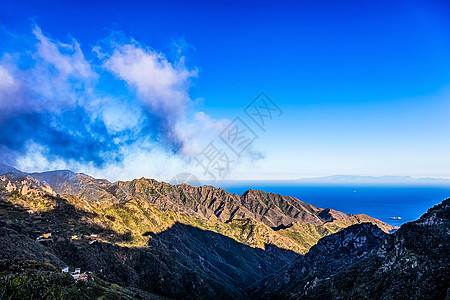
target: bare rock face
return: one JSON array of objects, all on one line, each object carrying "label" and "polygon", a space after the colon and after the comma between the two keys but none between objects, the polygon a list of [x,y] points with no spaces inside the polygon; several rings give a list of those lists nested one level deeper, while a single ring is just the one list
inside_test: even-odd
[{"label": "bare rock face", "polygon": [[[77,174],[70,171],[53,171],[55,172],[35,173],[31,175],[41,181],[50,184],[57,193],[74,195],[88,201],[111,201],[117,203],[124,203],[134,199],[145,200],[164,210],[168,209],[187,214],[207,221],[213,215],[223,222],[228,222],[234,218],[250,218],[261,222],[275,229],[288,227],[297,222],[304,222],[315,225],[319,225],[336,220],[343,220],[353,216],[331,209],[322,209],[301,201],[296,198],[261,191],[249,190],[241,195],[228,193],[225,189],[208,186],[194,187],[186,184],[174,185],[150,179],[143,178],[125,182],[121,181],[111,183],[106,180],[93,178],[83,174]],[[364,222],[382,222],[368,216]],[[394,229],[391,225],[382,224],[388,231]]]},{"label": "bare rock face", "polygon": [[57,194],[68,194],[77,196],[89,200],[93,201],[114,200],[114,197],[108,193],[107,188],[112,185],[109,181],[102,179],[96,179],[88,175],[75,173],[68,170],[61,171],[55,171],[40,173],[32,173],[31,176],[35,178],[40,182],[49,184]]},{"label": "bare rock face", "polygon": [[28,175],[24,175],[17,173],[9,173],[9,175],[4,175],[0,176],[0,197],[11,194],[24,195],[33,194],[37,196],[47,195],[57,195],[53,190],[49,184],[40,182],[36,179]]},{"label": "bare rock face", "polygon": [[270,226],[274,227],[283,226],[288,226],[294,222],[301,221],[316,225],[319,225],[325,223],[317,216],[321,209],[309,204],[303,202],[293,197],[283,196],[276,194],[259,191],[249,190],[240,196],[240,200],[241,204],[255,214],[254,218],[265,223]]},{"label": "bare rock face", "polygon": [[322,220],[326,222],[330,222],[334,220],[340,220],[345,219],[351,217],[351,215],[337,211],[333,209],[328,208],[323,210],[317,215],[322,219],[320,220]]},{"label": "bare rock face", "polygon": [[[111,292],[99,292],[97,283],[106,280],[103,286],[114,288],[114,299],[122,298],[115,292],[129,288],[130,296],[122,299],[154,299],[152,293],[176,299],[444,299],[449,289],[450,275],[450,198],[432,208],[417,221],[405,224],[393,234],[385,234],[393,227],[365,215],[350,215],[330,209],[321,209],[292,197],[250,190],[241,195],[231,194],[222,189],[210,186],[194,187],[184,184],[176,186],[146,178],[114,183],[67,171],[30,174],[11,172],[0,177],[0,284],[12,278],[35,276],[35,284],[42,275],[52,291],[62,282],[49,280],[60,275],[62,266],[80,267],[96,278],[94,283],[99,297]],[[294,242],[304,243],[307,236],[314,236],[305,256],[293,251]],[[144,245],[126,244],[130,239],[150,236]],[[252,238],[264,241],[263,248],[247,244]],[[39,239],[44,233],[53,233],[50,239]],[[72,292],[81,296],[79,285]],[[91,240],[93,233],[102,239]]]},{"label": "bare rock face", "polygon": [[335,274],[346,267],[360,261],[370,253],[376,250],[387,234],[375,225],[367,223],[353,225],[329,236],[323,238],[314,246],[310,250],[306,255],[300,257],[277,273],[272,274],[258,282],[248,289],[251,297],[257,299],[264,298],[285,299],[290,298],[298,293],[310,289],[316,285],[322,280]]},{"label": "bare rock face", "polygon": [[[372,230],[372,234],[367,235],[368,224],[354,225],[328,237],[322,239],[302,258],[296,260],[287,271],[275,276],[274,282],[264,281],[253,291],[257,298],[290,299],[448,299],[450,283],[450,198],[428,210],[419,220],[402,225],[400,229],[391,235],[386,235],[378,245],[364,248],[364,244],[370,245],[367,238],[380,240],[383,235]],[[338,270],[333,270],[334,266],[339,266]]]},{"label": "bare rock face", "polygon": [[221,222],[227,222],[235,218],[250,218],[262,222],[270,227],[287,226],[297,221],[302,221],[317,225],[324,223],[316,214],[322,210],[310,204],[302,202],[295,198],[259,191],[249,190],[240,196],[212,186],[193,187],[185,184],[174,186],[169,184],[148,179],[140,179],[129,182],[115,182],[110,189],[111,193],[121,202],[135,198],[147,200],[162,209],[169,209],[185,213],[206,220],[215,215]]}]

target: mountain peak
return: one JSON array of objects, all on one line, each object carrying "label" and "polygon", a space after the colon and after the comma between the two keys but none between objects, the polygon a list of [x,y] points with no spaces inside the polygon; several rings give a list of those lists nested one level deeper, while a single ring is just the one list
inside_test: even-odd
[{"label": "mountain peak", "polygon": [[9,173],[19,173],[24,174],[21,171],[11,166],[7,165],[3,163],[0,163],[0,175],[3,175]]},{"label": "mountain peak", "polygon": [[327,209],[322,210],[318,215],[323,221],[328,222],[335,220],[340,220],[345,219],[351,216],[350,214],[343,213],[330,208],[325,208]]}]

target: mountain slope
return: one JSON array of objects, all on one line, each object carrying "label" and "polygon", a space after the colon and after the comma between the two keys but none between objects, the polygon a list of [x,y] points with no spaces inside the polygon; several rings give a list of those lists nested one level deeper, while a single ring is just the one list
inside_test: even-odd
[{"label": "mountain slope", "polygon": [[222,189],[209,186],[194,187],[184,184],[175,186],[154,180],[142,178],[128,182],[111,183],[106,180],[98,179],[82,174],[77,174],[70,171],[53,171],[42,173],[34,173],[30,176],[44,185],[50,184],[56,193],[83,200],[80,207],[103,216],[112,214],[115,219],[127,215],[128,220],[143,214],[138,221],[115,223],[108,219],[97,217],[92,221],[98,224],[107,224],[122,233],[131,232],[137,242],[147,241],[140,236],[146,231],[152,230],[158,232],[168,228],[167,221],[163,221],[160,215],[167,211],[172,212],[172,222],[176,221],[220,233],[251,246],[263,248],[265,244],[271,244],[303,254],[321,238],[351,225],[366,222],[374,223],[387,233],[395,228],[376,219],[363,215],[350,215],[330,209],[321,209],[301,201],[296,198],[250,190],[241,195],[231,194]]},{"label": "mountain slope", "polygon": [[10,166],[2,163],[0,163],[0,175],[4,175],[5,174],[14,172],[15,173],[22,173],[22,172],[13,167]]},{"label": "mountain slope", "polygon": [[382,299],[398,298],[409,299],[443,299],[449,295],[450,279],[450,198],[440,204],[428,210],[419,220],[405,224],[396,232],[385,239],[378,250],[361,262],[322,282],[318,282],[316,286],[309,291],[307,297],[311,299],[324,296],[329,296],[335,298],[344,297],[364,297]]},{"label": "mountain slope", "polygon": [[[259,290],[253,291],[256,298],[299,299],[445,299],[450,295],[450,198],[430,209],[419,220],[405,224],[393,234],[386,236],[379,245],[375,247],[360,259],[345,261],[335,260],[336,256],[347,255],[346,260],[356,256],[344,248],[315,259],[316,264],[324,259],[333,264],[338,263],[340,269],[336,272],[323,272],[323,268],[315,268],[312,273],[310,265],[305,261],[309,257],[315,255],[316,251],[326,241],[330,241],[360,226],[370,225],[356,225],[345,229],[338,233],[323,239],[303,258],[299,258],[289,267],[287,271],[263,281],[259,286]],[[346,241],[346,237],[334,241],[336,246]],[[280,277],[283,273],[286,277],[284,281]],[[361,229],[356,233],[361,235]]]},{"label": "mountain slope", "polygon": [[373,224],[364,223],[350,226],[334,234],[320,239],[318,243],[312,247],[306,255],[298,257],[291,263],[278,272],[260,280],[251,287],[248,290],[252,298],[261,299],[282,299],[289,298],[296,293],[305,289],[318,280],[326,278],[336,273],[341,269],[363,259],[366,256],[377,248],[387,234]]},{"label": "mountain slope", "polygon": [[[95,179],[89,176],[68,171],[55,171],[42,173],[33,173],[32,176],[38,180],[47,182],[58,194],[70,194],[88,201],[108,201],[118,203],[123,203],[135,199],[144,200],[164,210],[168,209],[184,213],[205,220],[214,215],[222,222],[229,222],[234,218],[245,219],[249,218],[263,223],[275,229],[288,227],[297,222],[303,222],[315,225],[322,225],[329,222],[351,218],[353,216],[330,209],[322,209],[301,201],[295,198],[261,191],[249,190],[241,195],[232,194],[222,189],[211,186],[194,187],[185,184],[173,185],[151,179],[142,178],[127,182],[120,181],[113,183],[100,179]],[[396,228],[385,224],[383,230],[389,231]],[[364,219],[369,222],[370,216]],[[375,223],[377,220],[372,218]]]},{"label": "mountain slope", "polygon": [[[205,187],[206,192],[187,186],[173,186],[144,179],[114,184],[85,175],[59,171],[40,175],[8,174],[0,177],[0,282],[8,294],[35,295],[30,285],[16,285],[21,282],[30,282],[39,287],[38,294],[42,296],[50,284],[58,293],[66,292],[79,298],[96,284],[97,295],[111,294],[111,298],[130,298],[153,299],[159,295],[179,299],[221,299],[274,298],[279,299],[402,298],[417,299],[439,297],[445,295],[449,280],[448,242],[450,198],[431,210],[416,222],[406,224],[394,234],[387,235],[378,228],[386,225],[365,215],[352,216],[328,209],[315,209],[295,199],[285,199],[281,196],[257,192],[244,196],[251,204],[242,205],[241,212],[257,215],[267,222],[281,217],[281,226],[275,228],[253,218],[240,218],[236,215],[222,219],[205,209],[209,201],[225,203],[229,194],[222,190]],[[77,290],[71,282],[66,282],[60,268],[65,266],[78,267],[90,272],[91,281]],[[278,216],[258,209],[258,201],[267,201],[269,210],[279,210]],[[312,223],[292,211],[295,207],[305,215],[318,217]],[[45,233],[52,233],[51,237],[40,241],[35,239]],[[230,196],[228,205],[237,205],[234,198],[243,196]],[[296,217],[300,219],[284,226],[283,221]],[[47,180],[57,187],[58,193],[48,184]],[[185,211],[179,203],[187,203]],[[360,224],[368,221],[379,224]],[[321,224],[313,224],[317,220],[321,220]]]},{"label": "mountain slope", "polygon": [[[68,199],[50,194],[43,194],[39,187],[30,188],[37,180],[29,176],[8,182],[0,181],[11,189],[11,194],[0,201],[0,223],[3,227],[0,233],[0,263],[8,264],[12,261],[34,260],[51,268],[55,276],[59,276],[57,270],[65,266],[73,268],[79,267],[84,271],[89,271],[106,281],[179,299],[215,298],[216,299],[245,298],[239,289],[242,284],[247,284],[280,268],[299,255],[294,252],[269,245],[259,248],[254,248],[212,231],[198,228],[206,225],[200,220],[171,211],[163,212],[154,207],[143,208],[140,215],[125,205],[139,204],[133,200],[123,204],[108,203],[106,209],[85,209],[93,207],[88,202],[72,196]],[[153,228],[146,223],[142,226],[151,231],[141,234],[143,247],[125,247],[136,233],[126,230],[138,228],[145,214],[155,223]],[[52,233],[51,238],[40,242],[35,239],[47,232]],[[186,222],[192,222],[196,227],[177,222],[178,218]],[[125,231],[115,231],[111,224],[120,227]],[[0,281],[8,279],[0,274]],[[228,224],[230,230],[237,224]],[[7,275],[20,276],[14,272]],[[91,234],[96,234],[95,238],[91,239]],[[107,223],[108,217],[114,219]]]},{"label": "mountain slope", "polygon": [[194,187],[184,184],[175,186],[154,180],[142,178],[127,182],[119,181],[115,183],[110,183],[105,180],[95,179],[86,175],[73,173],[69,171],[53,171],[55,172],[35,173],[31,175],[37,179],[49,183],[57,193],[74,195],[89,201],[98,200],[108,200],[114,202],[126,202],[133,199],[145,200],[162,209],[170,209],[182,212],[205,220],[210,218],[213,214],[222,222],[230,221],[233,217],[254,219],[272,227],[287,226],[296,221],[304,221],[317,225],[325,223],[317,215],[322,210],[309,204],[302,202],[295,198],[257,191],[250,190],[241,195],[231,194],[222,189],[211,186]]},{"label": "mountain slope", "polygon": [[[364,219],[358,216],[352,216],[345,219],[335,220],[320,225],[316,225],[300,221],[292,224],[286,228],[275,230],[264,224],[251,218],[243,219],[235,217],[226,222],[220,221],[213,213],[207,220],[195,217],[185,213],[169,209],[160,209],[154,204],[140,197],[125,201],[102,201],[86,200],[70,195],[64,195],[64,199],[69,204],[80,211],[88,213],[84,218],[99,227],[107,227],[122,235],[128,235],[127,244],[145,246],[148,240],[148,236],[144,236],[145,232],[158,233],[167,229],[177,222],[216,232],[232,238],[239,242],[255,247],[264,248],[266,244],[270,244],[299,253],[304,253],[322,237],[338,231],[342,228],[358,223],[376,221],[368,217]],[[9,174],[0,178],[0,192],[10,193],[9,201],[15,204],[38,212],[49,211],[59,204],[52,200],[44,195],[53,196],[57,195],[46,182],[40,181],[29,175],[23,176]],[[82,176],[90,181],[90,177],[71,173],[65,173],[76,178]],[[75,186],[84,196],[84,189]],[[381,221],[378,225],[383,228]],[[66,178],[63,184],[67,184]]]}]

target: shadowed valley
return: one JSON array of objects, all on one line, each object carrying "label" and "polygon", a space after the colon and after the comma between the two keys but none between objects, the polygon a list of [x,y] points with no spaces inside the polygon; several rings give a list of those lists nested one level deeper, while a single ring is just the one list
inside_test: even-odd
[{"label": "shadowed valley", "polygon": [[[57,299],[61,292],[64,298],[90,298],[87,291],[92,290],[99,296],[148,299],[163,297],[182,299],[308,298],[312,295],[327,295],[332,298],[342,294],[350,297],[356,292],[344,285],[339,293],[326,286],[330,280],[346,281],[338,275],[361,267],[368,278],[377,274],[376,267],[367,265],[386,243],[405,232],[405,226],[392,235],[386,234],[396,228],[364,215],[350,215],[330,209],[321,209],[290,197],[250,190],[240,196],[211,186],[194,187],[183,184],[176,186],[144,178],[127,182],[114,183],[67,171],[27,174],[9,170],[7,174],[0,176],[1,267],[0,274],[4,293],[15,298],[26,293]],[[85,282],[76,282],[60,270],[65,267],[80,268],[90,278]],[[33,288],[18,283],[22,282],[33,282]],[[47,294],[49,285],[56,295]],[[315,286],[325,286],[318,291]]]}]

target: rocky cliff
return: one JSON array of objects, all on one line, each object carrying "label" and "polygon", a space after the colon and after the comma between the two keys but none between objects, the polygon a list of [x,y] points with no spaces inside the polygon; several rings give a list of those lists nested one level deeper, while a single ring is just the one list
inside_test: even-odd
[{"label": "rocky cliff", "polygon": [[251,291],[256,298],[290,299],[447,299],[450,295],[450,198],[430,209],[419,220],[405,224],[397,231],[390,235],[385,235],[372,225],[366,224],[352,226],[321,240],[303,257],[297,258],[287,269],[262,280]]},{"label": "rocky cliff", "polygon": [[[127,182],[112,183],[68,171],[57,171],[37,174],[9,173],[0,177],[0,293],[15,299],[26,297],[57,299],[62,295],[70,299],[89,299],[89,293],[95,292],[96,297],[106,296],[112,299],[159,299],[163,297],[179,299],[320,299],[324,298],[337,299],[434,299],[445,298],[449,284],[449,214],[450,199],[431,209],[417,221],[405,224],[393,234],[387,234],[393,227],[365,215],[350,215],[330,209],[322,209],[305,203],[295,198],[251,190],[241,195],[231,194],[221,189],[209,186],[193,187],[186,185],[173,185],[144,178]],[[89,273],[90,282],[76,284],[59,271],[65,266],[78,267]],[[43,233],[51,233],[50,237],[42,238]]]},{"label": "rocky cliff", "polygon": [[[127,182],[120,181],[113,183],[82,174],[78,174],[68,171],[53,171],[55,172],[36,173],[30,174],[35,178],[50,185],[58,194],[70,194],[88,201],[108,201],[116,203],[124,203],[134,199],[143,200],[153,204],[160,209],[178,211],[207,221],[213,215],[223,222],[228,222],[235,218],[244,219],[252,219],[263,223],[275,229],[288,227],[297,222],[302,222],[315,225],[320,225],[337,220],[349,219],[353,216],[331,209],[322,209],[301,201],[295,198],[261,191],[249,190],[241,195],[229,193],[223,189],[210,186],[193,187],[185,184],[173,185],[151,179],[142,178]],[[395,228],[380,221],[373,219],[384,231],[389,231]],[[370,217],[365,217],[367,222]]]}]

